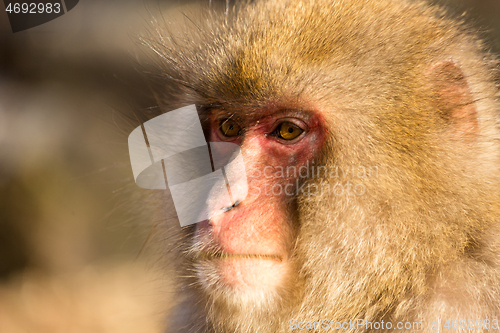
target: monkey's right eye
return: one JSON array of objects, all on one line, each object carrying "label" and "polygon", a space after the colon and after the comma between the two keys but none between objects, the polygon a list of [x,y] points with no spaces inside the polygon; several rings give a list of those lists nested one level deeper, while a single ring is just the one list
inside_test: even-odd
[{"label": "monkey's right eye", "polygon": [[226,119],[221,121],[220,130],[222,134],[226,137],[235,137],[241,134],[241,127],[234,120],[230,119]]},{"label": "monkey's right eye", "polygon": [[276,130],[276,133],[278,137],[284,140],[289,141],[293,140],[300,136],[304,131],[303,129],[291,122],[284,122],[278,126]]}]

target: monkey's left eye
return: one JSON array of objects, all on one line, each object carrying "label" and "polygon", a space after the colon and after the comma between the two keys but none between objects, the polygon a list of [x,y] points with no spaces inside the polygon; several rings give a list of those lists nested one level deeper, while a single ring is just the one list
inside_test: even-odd
[{"label": "monkey's left eye", "polygon": [[291,122],[282,122],[276,129],[276,135],[280,138],[288,141],[293,140],[302,134],[304,131],[303,129]]},{"label": "monkey's left eye", "polygon": [[240,135],[241,129],[241,127],[234,120],[230,119],[226,119],[221,121],[220,130],[224,136],[229,137],[234,137]]}]

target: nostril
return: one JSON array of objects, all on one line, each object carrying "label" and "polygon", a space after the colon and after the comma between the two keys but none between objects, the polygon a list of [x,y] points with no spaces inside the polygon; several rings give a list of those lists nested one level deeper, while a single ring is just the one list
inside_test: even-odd
[{"label": "nostril", "polygon": [[222,208],[221,210],[225,212],[228,212],[229,211],[241,203],[241,201],[240,200],[236,200],[233,204],[232,206]]}]

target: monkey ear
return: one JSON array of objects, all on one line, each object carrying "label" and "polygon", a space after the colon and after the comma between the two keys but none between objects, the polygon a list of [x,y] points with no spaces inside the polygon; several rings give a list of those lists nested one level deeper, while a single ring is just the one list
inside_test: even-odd
[{"label": "monkey ear", "polygon": [[430,80],[436,106],[444,120],[448,122],[450,126],[450,130],[456,135],[469,138],[477,133],[478,129],[478,119],[476,107],[467,79],[460,67],[454,60],[447,60],[436,63],[426,70],[426,75]]}]

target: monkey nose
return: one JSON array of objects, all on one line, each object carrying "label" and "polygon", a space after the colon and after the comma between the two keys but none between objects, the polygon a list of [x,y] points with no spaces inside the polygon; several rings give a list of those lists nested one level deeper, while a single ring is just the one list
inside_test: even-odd
[{"label": "monkey nose", "polygon": [[227,212],[231,210],[239,204],[242,202],[240,200],[236,200],[231,206],[222,208],[222,211]]}]

